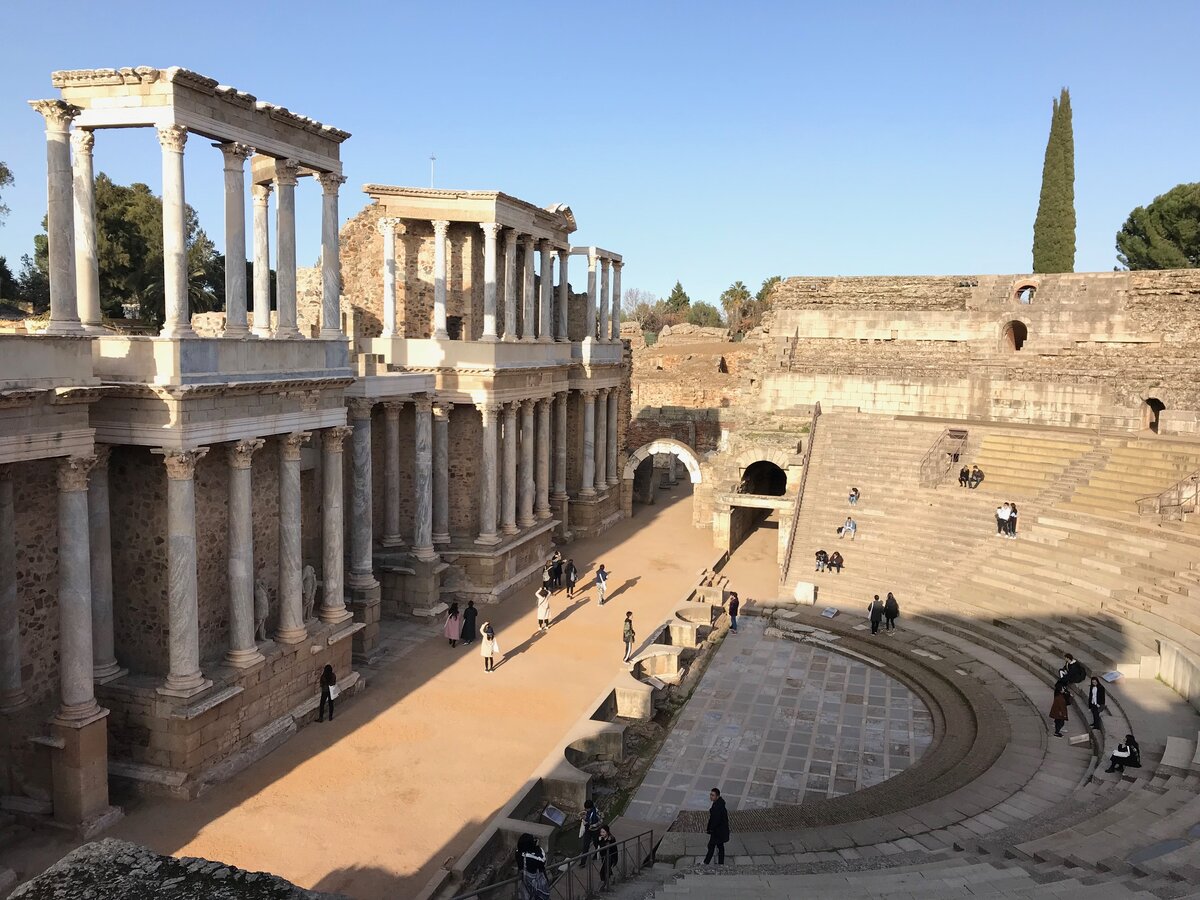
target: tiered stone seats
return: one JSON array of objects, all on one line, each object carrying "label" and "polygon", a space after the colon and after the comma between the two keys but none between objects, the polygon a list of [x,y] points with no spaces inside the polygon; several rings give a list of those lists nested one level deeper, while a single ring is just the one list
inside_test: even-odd
[{"label": "tiered stone seats", "polygon": [[1090,475],[1066,504],[1069,509],[1096,514],[1126,516],[1135,513],[1138,499],[1160,493],[1188,475],[1200,469],[1200,443],[1144,438],[1125,439],[1109,438],[1103,442],[1112,449],[1107,464]]},{"label": "tiered stone seats", "polygon": [[1094,449],[1094,439],[1055,432],[1019,431],[987,429],[978,450],[966,461],[978,465],[986,477],[980,488],[1016,500],[1033,497],[1052,486],[1070,466]]}]

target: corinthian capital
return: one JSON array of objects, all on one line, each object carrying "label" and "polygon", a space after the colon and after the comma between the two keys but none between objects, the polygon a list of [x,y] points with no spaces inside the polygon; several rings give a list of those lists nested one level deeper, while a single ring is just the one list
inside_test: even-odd
[{"label": "corinthian capital", "polygon": [[156,128],[160,144],[165,151],[179,153],[183,153],[188,136],[187,128],[180,125],[169,125]]},{"label": "corinthian capital", "polygon": [[247,144],[236,142],[213,143],[213,146],[221,150],[223,155],[226,168],[233,169],[242,169],[247,158],[254,154],[255,150]]},{"label": "corinthian capital", "polygon": [[283,460],[298,461],[301,456],[301,447],[308,441],[311,436],[310,432],[299,431],[291,433],[280,438],[280,447]]},{"label": "corinthian capital", "polygon": [[94,132],[90,129],[82,128],[77,128],[72,131],[71,138],[73,153],[77,155],[91,155],[93,151],[95,140]]},{"label": "corinthian capital", "polygon": [[367,398],[353,398],[348,401],[349,418],[353,420],[370,420],[375,401]]},{"label": "corinthian capital", "polygon": [[265,207],[268,203],[270,194],[273,189],[273,183],[253,184],[251,192],[254,203]]},{"label": "corinthian capital", "polygon": [[336,453],[342,452],[344,440],[352,435],[354,428],[347,426],[334,426],[323,430],[322,434],[322,438],[325,450]]},{"label": "corinthian capital", "polygon": [[276,160],[276,169],[274,181],[279,186],[294,186],[298,183],[299,169],[299,164],[296,159],[284,159]]},{"label": "corinthian capital", "polygon": [[240,440],[230,445],[227,449],[229,463],[232,468],[243,469],[251,468],[253,454],[265,444],[264,440],[259,438]]},{"label": "corinthian capital", "polygon": [[500,231],[503,226],[497,222],[487,222],[483,223],[480,223],[480,228],[484,231],[485,237],[493,241],[496,239]]},{"label": "corinthian capital", "polygon": [[433,220],[432,223],[434,229],[435,235],[440,238],[445,238],[450,224],[449,220]]},{"label": "corinthian capital", "polygon": [[70,127],[73,119],[82,112],[80,108],[59,99],[29,101],[30,106],[44,117],[47,132],[66,132]]},{"label": "corinthian capital", "polygon": [[433,406],[433,398],[427,394],[415,394],[413,398],[414,405],[417,412],[426,414],[431,413]]},{"label": "corinthian capital", "polygon": [[316,178],[325,194],[337,194],[340,186],[346,182],[347,178],[337,173],[326,172],[324,173],[319,173]]},{"label": "corinthian capital", "polygon": [[88,476],[96,462],[95,456],[80,457],[76,456],[62,458],[58,463],[57,474],[58,489],[62,492],[86,491],[88,486]]},{"label": "corinthian capital", "polygon": [[390,234],[394,235],[403,222],[402,218],[396,217],[381,217],[376,224],[377,231],[382,235],[387,236]]},{"label": "corinthian capital", "polygon": [[155,449],[150,452],[163,456],[168,478],[174,480],[190,480],[194,478],[195,469],[198,462],[208,451],[208,447],[201,447],[188,450],[169,449]]}]

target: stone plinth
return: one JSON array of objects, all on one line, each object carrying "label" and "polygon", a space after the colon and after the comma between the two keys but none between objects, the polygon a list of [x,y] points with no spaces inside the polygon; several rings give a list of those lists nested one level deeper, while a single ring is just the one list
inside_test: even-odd
[{"label": "stone plinth", "polygon": [[433,340],[427,339],[375,338],[370,341],[370,352],[382,355],[388,364],[412,369],[447,368],[521,369],[533,367],[569,365],[572,361],[570,344],[556,343],[461,341]]},{"label": "stone plinth", "polygon": [[177,385],[319,378],[352,377],[348,344],[342,340],[280,340],[205,338],[176,339],[125,335],[103,335],[92,344],[95,374],[105,380],[163,385]]}]

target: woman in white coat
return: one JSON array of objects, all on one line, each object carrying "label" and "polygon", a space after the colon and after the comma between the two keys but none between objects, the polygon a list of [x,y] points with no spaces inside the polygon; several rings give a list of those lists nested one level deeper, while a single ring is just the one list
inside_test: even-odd
[{"label": "woman in white coat", "polygon": [[484,660],[485,672],[493,671],[494,666],[493,657],[503,655],[498,643],[493,626],[489,622],[485,622],[481,629],[481,654]]},{"label": "woman in white coat", "polygon": [[543,632],[548,630],[550,623],[551,616],[550,607],[550,590],[544,586],[536,592],[538,628]]}]

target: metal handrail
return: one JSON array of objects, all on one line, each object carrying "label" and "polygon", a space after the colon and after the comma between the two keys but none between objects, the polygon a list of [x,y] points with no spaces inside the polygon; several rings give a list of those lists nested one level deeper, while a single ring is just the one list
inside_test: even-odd
[{"label": "metal handrail", "polygon": [[818,420],[821,414],[821,405],[818,400],[813,406],[813,415],[803,457],[801,477],[795,501],[784,555],[780,565],[780,589],[784,589],[790,569],[790,565],[796,536],[798,520],[810,467],[812,451],[817,429]]},{"label": "metal handrail", "polygon": [[968,442],[969,434],[965,429],[945,428],[922,458],[920,466],[920,487],[935,487],[942,482],[954,464],[956,457],[961,454]]},{"label": "metal handrail", "polygon": [[1195,471],[1158,494],[1140,498],[1136,502],[1139,515],[1158,514],[1163,522],[1177,519],[1183,521],[1188,513],[1195,513],[1200,505],[1200,471]]},{"label": "metal handrail", "polygon": [[[606,872],[599,851],[594,849],[566,860],[546,864],[547,878],[554,878],[550,883],[550,900],[586,900],[598,896],[601,889],[626,880],[638,874],[655,860],[654,832],[649,830],[617,842],[618,855],[615,864]],[[463,894],[454,895],[453,900],[526,900],[519,875]]]}]

